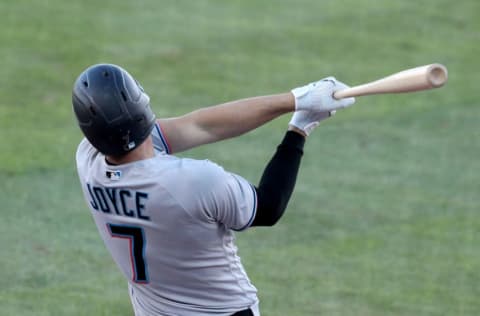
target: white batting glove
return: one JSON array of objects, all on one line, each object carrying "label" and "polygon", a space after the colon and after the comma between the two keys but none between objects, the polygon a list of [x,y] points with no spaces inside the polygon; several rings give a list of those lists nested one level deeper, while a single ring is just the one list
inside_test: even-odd
[{"label": "white batting glove", "polygon": [[348,86],[332,77],[328,77],[319,81],[310,83],[308,85],[296,88],[291,91],[295,98],[295,103],[296,111],[302,111],[302,110],[318,112],[325,112],[332,111],[348,107],[355,103],[355,98],[347,98],[336,100],[338,99],[333,98],[333,92],[347,88]]},{"label": "white batting glove", "polygon": [[289,125],[293,126],[299,129],[305,133],[308,137],[312,131],[319,125],[319,122],[332,116],[336,113],[336,111],[316,112],[302,110],[300,111],[296,111],[293,115],[289,123]]}]

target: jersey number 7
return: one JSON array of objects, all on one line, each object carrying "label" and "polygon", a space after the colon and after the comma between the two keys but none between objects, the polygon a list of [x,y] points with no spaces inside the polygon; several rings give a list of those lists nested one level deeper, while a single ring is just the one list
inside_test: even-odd
[{"label": "jersey number 7", "polygon": [[115,238],[129,239],[130,259],[132,266],[133,275],[132,280],[137,283],[149,283],[148,275],[147,266],[145,259],[145,248],[146,244],[145,239],[145,235],[142,227],[126,225],[120,225],[108,223],[107,226],[111,236]]}]

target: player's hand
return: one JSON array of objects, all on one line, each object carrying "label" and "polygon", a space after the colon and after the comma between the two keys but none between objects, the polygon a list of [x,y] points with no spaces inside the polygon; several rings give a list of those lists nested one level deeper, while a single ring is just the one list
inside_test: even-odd
[{"label": "player's hand", "polygon": [[306,111],[296,111],[293,115],[289,123],[290,126],[294,126],[305,134],[305,136],[309,136],[312,131],[319,125],[319,122],[334,115],[336,111],[318,112]]},{"label": "player's hand", "polygon": [[291,91],[295,98],[295,105],[296,111],[300,111],[305,110],[305,111],[324,112],[332,111],[348,107],[354,104],[356,98],[346,98],[337,100],[333,96],[334,92],[348,88],[348,86],[332,77],[328,77],[319,81],[310,83],[308,85],[296,88]]}]

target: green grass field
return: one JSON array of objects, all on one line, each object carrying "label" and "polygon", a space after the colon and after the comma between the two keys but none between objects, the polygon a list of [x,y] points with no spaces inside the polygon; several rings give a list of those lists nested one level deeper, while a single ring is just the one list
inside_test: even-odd
[{"label": "green grass field", "polygon": [[[433,62],[443,62],[449,69],[449,83],[442,89],[419,93],[358,98],[356,105],[322,124],[309,138],[297,186],[286,215],[276,227],[255,229],[237,235],[241,258],[260,294],[262,315],[480,315],[480,142],[478,89],[480,45],[479,0],[379,1],[369,0],[325,1],[216,1],[107,0],[103,1],[20,0],[0,2],[0,67],[0,180],[2,254],[0,258],[0,315],[132,315],[126,284],[103,245],[81,195],[74,164],[74,153],[81,136],[70,106],[72,82],[86,66],[100,62],[117,63],[127,68],[148,91],[158,117],[179,115],[198,108],[238,98],[281,92],[331,74],[352,86],[406,68]],[[206,146],[181,154],[196,158],[208,158],[256,183],[288,124],[288,115],[239,138]]]}]

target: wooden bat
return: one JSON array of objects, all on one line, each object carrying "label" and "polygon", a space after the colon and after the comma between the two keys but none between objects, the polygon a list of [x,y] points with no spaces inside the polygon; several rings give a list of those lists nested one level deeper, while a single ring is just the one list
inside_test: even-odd
[{"label": "wooden bat", "polygon": [[343,90],[336,91],[333,95],[334,99],[339,99],[349,97],[354,97],[366,95],[392,93],[398,93],[411,92],[441,87],[446,83],[448,76],[447,68],[443,65],[439,64],[430,64],[424,66],[408,69],[368,83],[347,88]]}]

